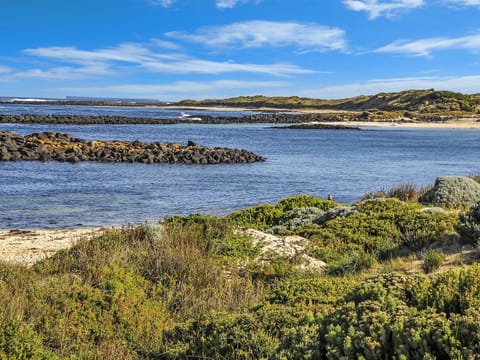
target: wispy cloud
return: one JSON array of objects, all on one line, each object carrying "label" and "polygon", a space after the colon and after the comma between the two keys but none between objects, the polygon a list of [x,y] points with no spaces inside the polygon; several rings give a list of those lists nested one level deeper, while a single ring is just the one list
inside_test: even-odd
[{"label": "wispy cloud", "polygon": [[361,95],[369,95],[376,94],[380,92],[389,92],[402,91],[408,89],[428,89],[433,88],[439,90],[446,90],[457,91],[465,93],[480,93],[480,75],[468,75],[470,76],[450,77],[415,77],[376,79],[360,82],[330,86],[313,89],[308,89],[300,92],[299,96],[305,96],[323,98],[343,98]]},{"label": "wispy cloud", "polygon": [[246,2],[245,1],[237,0],[217,0],[216,2],[216,6],[221,9],[226,9],[235,7],[238,3],[242,2]]},{"label": "wispy cloud", "polygon": [[106,65],[99,63],[98,64],[94,64],[82,66],[56,66],[44,68],[34,68],[23,70],[16,70],[8,67],[4,72],[0,66],[0,81],[4,82],[25,79],[33,79],[57,81],[58,80],[79,80],[81,79],[102,76],[115,75]]},{"label": "wispy cloud", "polygon": [[102,96],[113,97],[127,95],[133,97],[178,100],[186,98],[203,99],[209,97],[224,97],[237,95],[241,90],[247,94],[263,92],[267,89],[283,87],[288,85],[287,83],[275,81],[253,81],[231,80],[219,80],[217,81],[198,82],[192,81],[179,81],[167,84],[156,85],[134,84],[106,86],[104,87],[72,87],[57,89],[63,92],[77,95]]},{"label": "wispy cloud", "polygon": [[174,4],[177,1],[175,0],[150,0],[150,1],[153,5],[157,5],[161,6],[165,8],[167,8]]},{"label": "wispy cloud", "polygon": [[156,46],[163,49],[172,50],[178,50],[182,48],[182,46],[173,42],[160,39],[152,39],[151,42]]},{"label": "wispy cloud", "polygon": [[384,53],[393,53],[410,55],[415,56],[430,56],[432,52],[436,51],[456,49],[463,49],[476,51],[480,49],[480,35],[469,35],[469,36],[450,38],[443,37],[427,38],[413,41],[405,40],[399,40],[375,50],[375,52]]},{"label": "wispy cloud", "polygon": [[201,28],[194,33],[176,32],[169,32],[165,35],[170,37],[200,43],[213,48],[231,47],[252,48],[256,48],[268,46],[273,47],[280,47],[293,46],[301,49],[318,50],[322,51],[331,50],[344,50],[346,46],[345,33],[342,29],[315,24],[308,24],[293,22],[251,21],[234,23],[222,26]]},{"label": "wispy cloud", "polygon": [[[142,44],[123,44],[111,48],[91,50],[84,50],[73,47],[51,47],[27,49],[23,52],[28,55],[46,59],[68,65],[78,65],[77,72],[71,71],[74,76],[81,74],[88,75],[90,69],[98,70],[91,74],[96,75],[109,72],[116,72],[121,65],[122,70],[128,69],[132,71],[144,70],[157,73],[182,74],[220,74],[237,72],[256,73],[274,76],[283,76],[295,74],[306,74],[313,73],[313,71],[292,64],[284,63],[259,64],[247,63],[240,63],[232,61],[216,61],[201,59],[178,53],[159,53]],[[54,79],[58,72],[50,70],[42,72],[34,71],[37,76],[51,74]]]},{"label": "wispy cloud", "polygon": [[14,70],[10,67],[4,66],[0,66],[0,74],[3,74],[12,72]]},{"label": "wispy cloud", "polygon": [[343,2],[346,7],[354,11],[362,11],[367,13],[370,19],[374,19],[380,17],[389,17],[394,16],[402,12],[421,7],[425,4],[425,0],[344,0]]},{"label": "wispy cloud", "polygon": [[450,4],[456,6],[473,6],[480,7],[480,0],[445,0],[445,3]]},{"label": "wispy cloud", "polygon": [[[216,0],[215,4],[217,8],[222,9],[230,9],[236,7],[237,5],[247,3],[252,1],[250,0]],[[150,0],[150,2],[154,5],[161,6],[165,8],[171,7],[173,4],[177,2],[177,0]],[[259,3],[263,0],[255,0],[251,2]]]},{"label": "wispy cloud", "polygon": [[254,64],[230,62],[229,61],[223,62],[186,58],[179,61],[167,62],[158,61],[144,62],[141,66],[146,69],[155,72],[178,74],[187,74],[191,73],[204,74],[220,74],[236,72],[259,73],[274,76],[283,76],[297,74],[310,74],[315,72],[311,70],[302,68],[296,65],[284,63],[262,64]]},{"label": "wispy cloud", "polygon": [[259,3],[263,0],[253,0],[255,1],[247,0],[216,0],[216,4],[217,8],[222,9],[228,9],[233,8],[238,5],[241,4],[249,3],[250,2]]}]

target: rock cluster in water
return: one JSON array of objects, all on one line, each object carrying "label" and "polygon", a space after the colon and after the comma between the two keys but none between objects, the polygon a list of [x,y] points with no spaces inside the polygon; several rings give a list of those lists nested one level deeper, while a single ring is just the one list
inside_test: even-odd
[{"label": "rock cluster in water", "polygon": [[179,144],[166,144],[161,142],[145,143],[138,141],[127,142],[119,141],[92,141],[75,138],[65,133],[45,132],[22,136],[8,132],[0,132],[0,161],[55,161],[75,163],[85,161],[93,161],[117,163],[124,162],[132,163],[136,162],[149,164],[156,163],[203,164],[238,163],[251,163],[264,161],[264,158],[246,150],[242,150],[223,148],[212,148],[198,145],[190,140],[186,147]]}]

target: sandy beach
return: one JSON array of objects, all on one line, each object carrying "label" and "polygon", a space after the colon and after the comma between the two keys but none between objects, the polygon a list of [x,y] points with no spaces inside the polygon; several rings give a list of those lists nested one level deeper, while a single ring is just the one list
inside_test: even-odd
[{"label": "sandy beach", "polygon": [[53,255],[59,250],[69,248],[82,239],[90,239],[103,233],[109,229],[105,228],[80,228],[78,229],[40,230],[0,230],[0,261],[22,265],[30,266],[38,261]]},{"label": "sandy beach", "polygon": [[475,121],[471,119],[466,120],[460,120],[440,122],[409,122],[387,121],[356,121],[334,122],[322,122],[322,124],[328,124],[337,125],[339,124],[347,126],[354,126],[362,128],[394,128],[417,129],[480,129],[480,122]]}]

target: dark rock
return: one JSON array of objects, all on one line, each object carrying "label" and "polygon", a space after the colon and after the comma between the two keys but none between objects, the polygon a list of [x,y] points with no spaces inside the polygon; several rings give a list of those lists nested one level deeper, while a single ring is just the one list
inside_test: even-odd
[{"label": "dark rock", "polygon": [[120,162],[139,162],[147,164],[161,163],[205,164],[228,163],[247,163],[264,161],[264,158],[244,150],[220,148],[213,149],[190,142],[186,147],[176,144],[168,145],[160,142],[152,143],[143,143],[139,141],[127,142],[88,141],[74,138],[67,134],[50,132],[33,134],[23,137],[7,132],[0,132],[0,161],[36,160],[43,161],[57,161],[75,163],[82,161]]}]

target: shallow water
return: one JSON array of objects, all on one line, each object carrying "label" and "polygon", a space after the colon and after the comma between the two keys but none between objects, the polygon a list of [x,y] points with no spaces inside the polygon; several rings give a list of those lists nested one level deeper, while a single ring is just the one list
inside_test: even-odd
[{"label": "shallow water", "polygon": [[432,184],[438,175],[466,175],[480,171],[478,160],[480,153],[480,130],[424,129],[367,129],[363,131],[307,130],[286,130],[270,129],[268,125],[97,125],[93,126],[0,124],[0,129],[25,134],[41,131],[67,131],[76,137],[95,139],[157,141],[186,143],[189,139],[204,145],[243,148],[268,158],[265,163],[209,166],[82,163],[78,164],[27,162],[0,162],[0,228],[53,228],[79,226],[123,225],[129,223],[154,222],[168,215],[202,212],[222,215],[234,210],[263,202],[273,202],[292,194],[307,193],[324,197],[332,193],[338,202],[355,202],[366,192],[406,182],[413,182],[420,186]]}]

